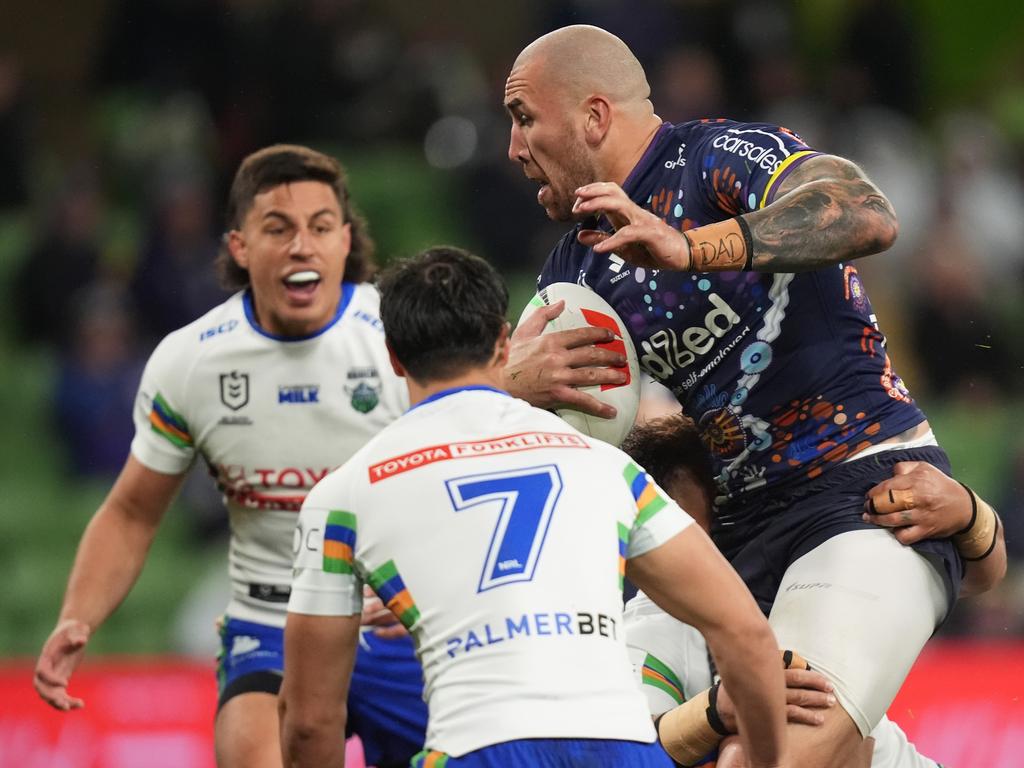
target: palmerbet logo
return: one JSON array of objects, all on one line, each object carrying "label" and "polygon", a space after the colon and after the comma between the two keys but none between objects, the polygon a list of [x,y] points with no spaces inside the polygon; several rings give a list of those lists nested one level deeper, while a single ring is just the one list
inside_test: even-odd
[{"label": "palmerbet logo", "polygon": [[285,403],[302,404],[309,403],[319,403],[319,385],[279,385],[278,390],[278,403]]}]

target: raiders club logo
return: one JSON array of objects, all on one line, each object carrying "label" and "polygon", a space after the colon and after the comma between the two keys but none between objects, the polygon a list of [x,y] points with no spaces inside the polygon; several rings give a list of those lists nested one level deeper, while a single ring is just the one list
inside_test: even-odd
[{"label": "raiders club logo", "polygon": [[382,386],[376,367],[351,368],[347,373],[347,382],[344,387],[345,392],[350,396],[350,401],[353,409],[361,413],[368,413],[379,405],[379,396]]},{"label": "raiders club logo", "polygon": [[249,401],[249,374],[235,371],[225,374],[220,374],[220,398],[222,403],[229,408],[236,411],[245,406]]}]

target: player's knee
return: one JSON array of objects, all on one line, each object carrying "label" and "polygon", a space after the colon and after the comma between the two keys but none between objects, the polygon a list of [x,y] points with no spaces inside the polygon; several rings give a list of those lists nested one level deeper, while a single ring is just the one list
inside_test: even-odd
[{"label": "player's knee", "polygon": [[218,713],[215,723],[215,754],[218,768],[280,768],[281,762],[277,705],[277,697],[267,693],[247,693],[234,697],[226,702]]}]

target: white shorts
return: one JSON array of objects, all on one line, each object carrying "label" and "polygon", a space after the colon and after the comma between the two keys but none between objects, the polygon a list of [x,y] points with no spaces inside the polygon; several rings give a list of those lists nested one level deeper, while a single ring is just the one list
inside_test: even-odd
[{"label": "white shorts", "polygon": [[798,651],[810,664],[833,682],[837,699],[851,716],[863,736],[867,736],[884,715],[921,650],[948,610],[945,586],[939,571],[920,553],[899,543],[887,529],[849,531],[831,538],[795,561],[785,572],[768,620],[781,647]]}]

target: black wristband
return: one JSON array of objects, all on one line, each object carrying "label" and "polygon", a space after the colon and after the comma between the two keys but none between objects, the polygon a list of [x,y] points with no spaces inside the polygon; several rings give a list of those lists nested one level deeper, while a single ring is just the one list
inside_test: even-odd
[{"label": "black wristband", "polygon": [[959,531],[958,531],[953,535],[961,535],[971,530],[976,522],[978,511],[977,499],[973,491],[964,483],[957,481],[967,492],[971,500],[972,508],[972,514],[968,525]]},{"label": "black wristband", "polygon": [[752,271],[753,267],[753,242],[751,232],[749,226],[742,216],[734,217],[744,238],[746,253],[746,259],[743,267],[743,271]]},{"label": "black wristband", "polygon": [[711,687],[709,691],[709,704],[705,711],[708,722],[711,727],[715,732],[724,737],[732,734],[726,727],[719,714],[717,706],[717,700],[719,689],[721,685],[721,681],[719,678]]}]

